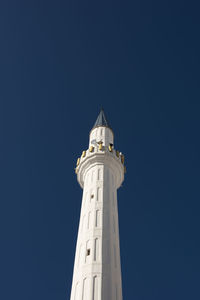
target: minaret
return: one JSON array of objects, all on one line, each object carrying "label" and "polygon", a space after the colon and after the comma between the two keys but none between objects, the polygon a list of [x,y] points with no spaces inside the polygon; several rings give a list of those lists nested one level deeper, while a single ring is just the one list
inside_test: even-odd
[{"label": "minaret", "polygon": [[118,221],[117,194],[117,190],[121,185],[124,179],[124,173],[125,169],[124,162],[124,157],[121,152],[114,149],[113,141],[114,139],[113,132],[107,121],[103,110],[102,109],[90,133],[89,142],[89,149],[82,152],[81,156],[77,161],[76,171],[78,182],[83,189],[83,193],[79,226],[75,257],[71,296],[70,300],[122,300],[122,291],[119,238]]}]

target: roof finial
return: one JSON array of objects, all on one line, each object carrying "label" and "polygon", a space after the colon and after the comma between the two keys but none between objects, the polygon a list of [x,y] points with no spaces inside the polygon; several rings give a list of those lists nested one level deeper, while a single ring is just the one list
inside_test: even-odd
[{"label": "roof finial", "polygon": [[105,127],[109,127],[110,129],[110,127],[106,118],[105,115],[104,111],[102,106],[101,105],[101,109],[96,121],[93,127],[93,128],[101,126]]}]

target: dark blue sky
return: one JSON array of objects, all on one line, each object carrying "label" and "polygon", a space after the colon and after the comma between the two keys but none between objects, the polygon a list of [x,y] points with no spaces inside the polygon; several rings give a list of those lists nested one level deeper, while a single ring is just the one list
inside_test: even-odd
[{"label": "dark blue sky", "polygon": [[14,1],[2,0],[0,4],[0,87],[1,195],[2,211],[1,272],[2,276],[0,294],[1,300],[64,300],[69,299],[82,192],[76,180],[74,169],[77,157],[88,146],[88,135],[102,105],[115,134],[115,147],[125,154],[127,172],[125,181],[118,193],[123,284],[124,300],[200,300],[200,242],[199,238],[200,220],[200,160],[199,121],[200,101],[200,38],[199,1],[151,1],[147,0],[121,1],[36,1]]}]

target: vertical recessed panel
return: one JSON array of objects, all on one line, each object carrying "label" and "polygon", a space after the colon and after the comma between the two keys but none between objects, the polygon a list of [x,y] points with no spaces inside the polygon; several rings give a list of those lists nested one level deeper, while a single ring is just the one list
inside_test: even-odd
[{"label": "vertical recessed panel", "polygon": [[113,206],[115,206],[115,193],[113,191]]},{"label": "vertical recessed panel", "polygon": [[89,211],[88,216],[87,228],[88,230],[91,226],[91,211],[90,213]]},{"label": "vertical recessed panel", "polygon": [[[83,281],[83,287],[82,300],[89,300],[90,298],[89,299],[90,295],[90,291],[89,278],[85,278]],[[77,300],[79,300],[78,298]]]},{"label": "vertical recessed panel", "polygon": [[107,185],[109,186],[110,178],[110,173],[108,169],[106,172],[105,180],[107,181]]},{"label": "vertical recessed panel", "polygon": [[102,180],[102,169],[100,167],[98,170],[98,180]]},{"label": "vertical recessed panel", "polygon": [[100,227],[100,211],[98,210],[96,210],[96,216],[95,225],[96,227]]},{"label": "vertical recessed panel", "polygon": [[96,275],[94,278],[93,276],[93,291],[92,300],[100,300],[100,294],[99,283],[99,279]]},{"label": "vertical recessed panel", "polygon": [[115,269],[117,266],[116,253],[116,246],[114,244],[114,261]]},{"label": "vertical recessed panel", "polygon": [[114,185],[114,178],[112,173],[112,185]]},{"label": "vertical recessed panel", "polygon": [[97,238],[95,239],[94,252],[94,261],[98,261],[99,257],[99,239]]},{"label": "vertical recessed panel", "polygon": [[115,217],[113,215],[113,231],[115,234]]},{"label": "vertical recessed panel", "polygon": [[79,300],[80,298],[80,285],[78,281],[75,287],[74,298],[74,300]]},{"label": "vertical recessed panel", "polygon": [[99,188],[97,190],[97,201],[101,202],[102,200],[102,190],[103,189]]}]

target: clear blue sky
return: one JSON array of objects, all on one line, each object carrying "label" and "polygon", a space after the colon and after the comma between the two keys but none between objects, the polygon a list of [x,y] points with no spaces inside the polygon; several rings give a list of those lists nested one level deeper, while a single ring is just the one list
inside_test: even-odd
[{"label": "clear blue sky", "polygon": [[76,180],[74,169],[77,157],[88,146],[88,135],[102,105],[115,134],[115,147],[125,154],[127,170],[125,182],[118,194],[124,300],[200,300],[200,242],[199,238],[200,220],[200,158],[199,121],[200,101],[200,43],[199,34],[200,30],[199,1],[151,1],[147,0],[109,1],[63,1],[25,1],[2,0],[0,4],[0,100],[1,182],[0,197],[2,206],[1,227],[3,231],[1,242],[1,280],[0,299],[5,300],[69,300],[82,191]]}]

